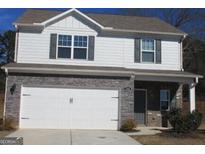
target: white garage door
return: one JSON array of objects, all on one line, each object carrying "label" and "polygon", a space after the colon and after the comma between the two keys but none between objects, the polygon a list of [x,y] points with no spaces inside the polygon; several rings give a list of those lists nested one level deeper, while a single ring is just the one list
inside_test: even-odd
[{"label": "white garage door", "polygon": [[20,120],[20,128],[39,128],[62,129],[108,129],[117,130],[118,124],[118,90],[107,90],[85,89],[74,89],[52,88],[47,88],[23,87],[21,94]]}]

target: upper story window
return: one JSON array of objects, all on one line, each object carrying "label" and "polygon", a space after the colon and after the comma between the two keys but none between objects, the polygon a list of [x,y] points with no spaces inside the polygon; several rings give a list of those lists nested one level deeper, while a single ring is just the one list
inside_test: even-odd
[{"label": "upper story window", "polygon": [[154,63],[155,61],[155,40],[149,39],[142,39],[141,42],[141,56],[142,54],[141,61],[143,62]]},{"label": "upper story window", "polygon": [[160,90],[160,102],[161,110],[168,110],[169,109],[170,99],[170,90]]},{"label": "upper story window", "polygon": [[87,55],[88,45],[87,36],[74,36],[74,54],[73,58],[76,59],[87,59]]},{"label": "upper story window", "polygon": [[58,38],[58,58],[71,58],[72,42],[72,36],[70,35],[59,35]]},{"label": "upper story window", "polygon": [[58,35],[58,58],[62,58],[77,59],[87,59],[88,45],[88,40],[87,36],[80,36],[74,35],[76,36],[68,35]]}]

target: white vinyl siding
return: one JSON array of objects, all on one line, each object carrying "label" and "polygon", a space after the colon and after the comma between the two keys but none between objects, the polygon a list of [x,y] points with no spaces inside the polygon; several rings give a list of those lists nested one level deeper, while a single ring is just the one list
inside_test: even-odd
[{"label": "white vinyl siding", "polygon": [[[19,42],[17,60],[18,63],[24,63],[47,64],[72,65],[95,66],[104,66],[121,67],[139,69],[148,69],[171,70],[180,70],[180,44],[176,41],[161,41],[162,53],[162,64],[144,63],[134,63],[134,39],[130,38],[103,37],[99,36],[96,31],[84,24],[79,21],[73,17],[67,17],[67,18],[57,23],[46,28],[40,33],[19,33]],[[94,54],[95,56],[94,61],[90,61],[73,59],[49,59],[50,37],[50,33],[54,33],[66,35],[92,36],[95,36],[95,47]]]},{"label": "white vinyl siding", "polygon": [[134,39],[130,39],[126,41],[125,40],[124,48],[126,49],[126,53],[124,57],[125,65],[128,68],[147,69],[151,69],[156,70],[154,69],[165,70],[180,70],[180,43],[179,43],[176,41],[166,41],[162,40],[161,43],[161,52],[162,60],[161,64],[145,63],[134,63]]}]

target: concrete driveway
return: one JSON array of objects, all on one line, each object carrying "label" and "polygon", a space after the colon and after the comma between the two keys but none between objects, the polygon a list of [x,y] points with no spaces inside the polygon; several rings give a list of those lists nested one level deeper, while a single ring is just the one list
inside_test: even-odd
[{"label": "concrete driveway", "polygon": [[23,137],[24,143],[26,145],[135,145],[140,144],[140,143],[136,141],[124,133],[123,133],[119,131],[113,131],[93,130],[72,130],[66,129],[68,130],[64,130],[58,129],[60,130],[50,129],[20,129],[7,136],[8,137]]}]

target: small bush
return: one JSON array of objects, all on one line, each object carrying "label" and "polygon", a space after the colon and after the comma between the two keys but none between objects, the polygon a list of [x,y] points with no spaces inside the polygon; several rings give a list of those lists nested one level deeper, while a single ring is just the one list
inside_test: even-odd
[{"label": "small bush", "polygon": [[195,131],[200,126],[202,119],[202,115],[201,113],[197,111],[192,111],[194,112],[183,115],[181,109],[180,109],[175,108],[168,112],[167,117],[170,123],[173,128],[173,130],[177,133],[189,133]]},{"label": "small bush", "polygon": [[187,126],[189,127],[190,131],[194,131],[197,130],[197,129],[201,124],[203,118],[202,113],[199,112],[195,110],[196,111],[192,111],[194,112],[188,114],[187,117]]},{"label": "small bush", "polygon": [[16,128],[16,122],[15,124],[14,120],[10,119],[6,119],[5,122],[4,129],[9,130],[15,130]]},{"label": "small bush", "polygon": [[136,122],[132,119],[127,119],[122,125],[120,130],[123,131],[132,131],[135,127],[136,129],[137,125]]}]

